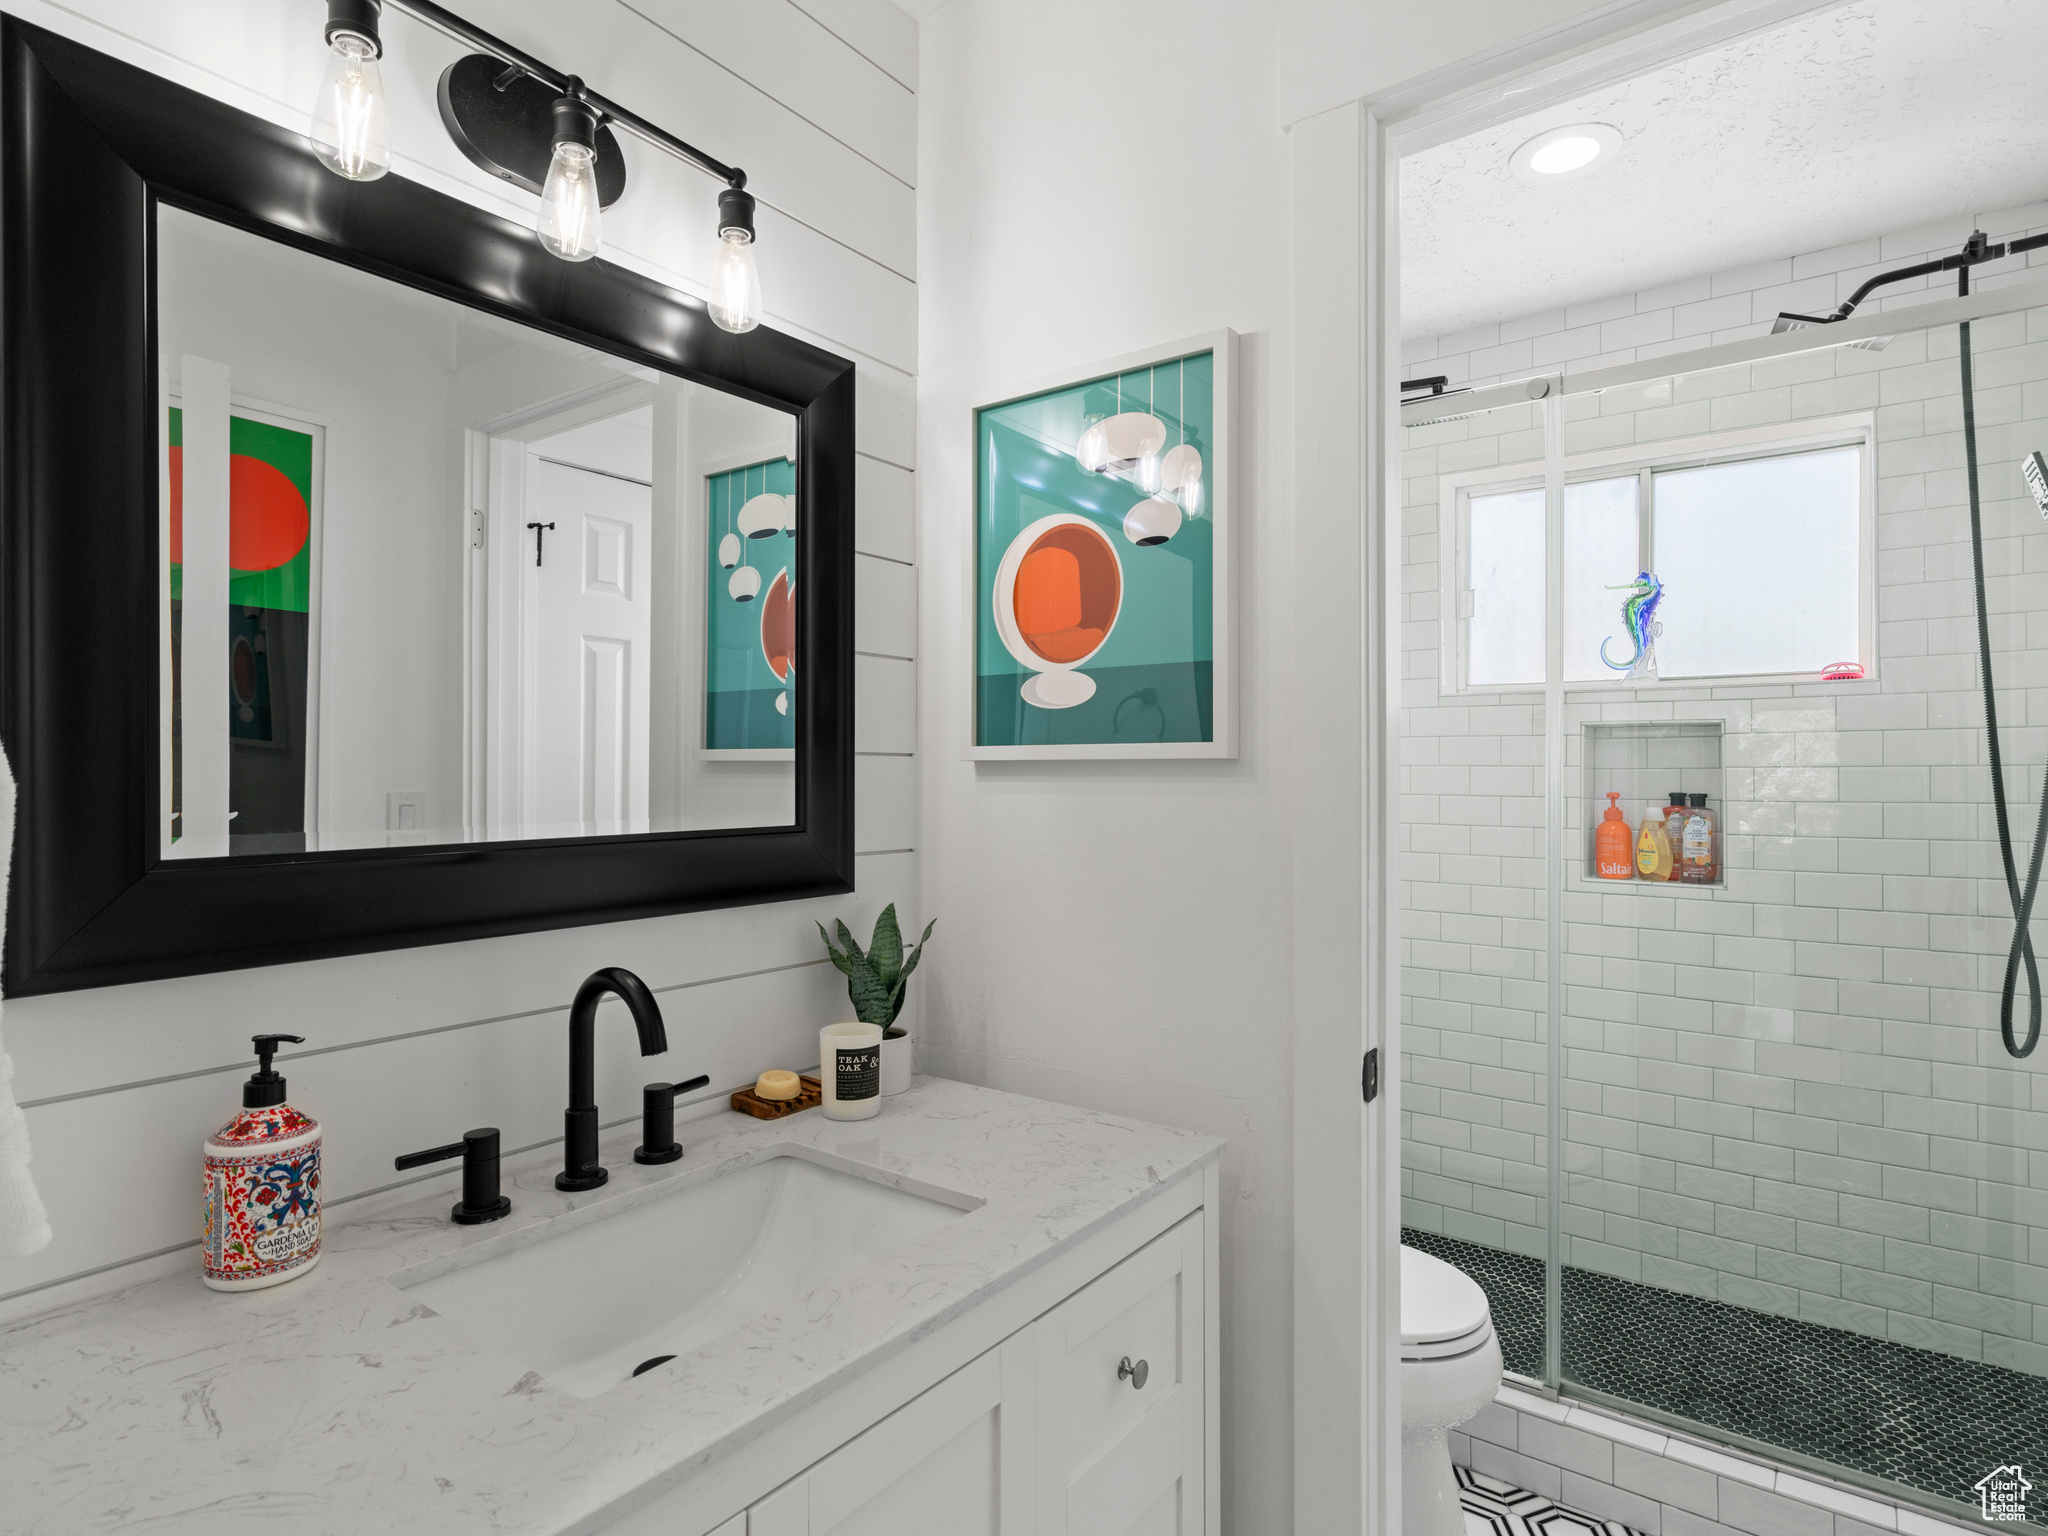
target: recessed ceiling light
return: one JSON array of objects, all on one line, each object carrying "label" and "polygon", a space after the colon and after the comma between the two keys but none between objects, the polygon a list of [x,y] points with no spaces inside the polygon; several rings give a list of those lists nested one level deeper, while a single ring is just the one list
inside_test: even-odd
[{"label": "recessed ceiling light", "polygon": [[1586,123],[1555,128],[1531,138],[1516,150],[1510,160],[1510,167],[1518,176],[1535,181],[1553,181],[1583,173],[1604,162],[1621,146],[1621,135],[1611,125],[1598,123]]}]

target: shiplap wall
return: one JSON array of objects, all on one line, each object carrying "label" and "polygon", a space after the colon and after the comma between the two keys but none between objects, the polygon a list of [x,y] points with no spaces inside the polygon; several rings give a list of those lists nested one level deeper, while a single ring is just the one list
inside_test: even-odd
[{"label": "shiplap wall", "polygon": [[[914,448],[916,339],[916,27],[886,0],[466,0],[462,13],[748,172],[760,205],[760,259],[770,323],[854,359],[858,368],[857,894],[846,898],[735,909],[20,1000],[7,1006],[3,1027],[57,1239],[38,1256],[0,1266],[0,1312],[19,1316],[75,1294],[181,1261],[178,1250],[196,1243],[199,1142],[238,1107],[251,1032],[274,1029],[308,1037],[284,1062],[294,1098],[327,1125],[326,1194],[335,1220],[362,1196],[400,1184],[390,1159],[484,1122],[501,1126],[509,1148],[558,1139],[566,1093],[566,1007],[583,975],[603,964],[635,969],[660,995],[672,1040],[667,1057],[637,1058],[622,1010],[609,1004],[598,1044],[599,1098],[609,1124],[633,1119],[641,1081],[710,1073],[709,1104],[763,1068],[815,1062],[817,1027],[845,1013],[841,979],[821,962],[812,919],[841,915],[858,928],[892,899],[910,920],[917,913]],[[320,74],[325,8],[315,0],[78,0],[67,7],[17,0],[12,13],[300,132]],[[708,276],[717,183],[626,138],[632,189],[606,217],[606,257],[698,294]],[[433,94],[436,77],[463,49],[387,9],[385,74],[400,174],[525,222],[532,200],[468,165],[440,127]],[[438,1171],[420,1189],[454,1182]]]}]

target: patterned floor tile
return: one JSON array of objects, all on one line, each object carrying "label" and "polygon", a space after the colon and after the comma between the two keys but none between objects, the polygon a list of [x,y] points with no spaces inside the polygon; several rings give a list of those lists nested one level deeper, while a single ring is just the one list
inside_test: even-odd
[{"label": "patterned floor tile", "polygon": [[[1998,1465],[2048,1466],[2048,1379],[1568,1267],[1562,1274],[1564,1377],[1573,1384],[1944,1499],[1975,1505],[1975,1482]],[[1540,1378],[1542,1368],[1544,1265],[1537,1260],[1439,1236],[1405,1229],[1402,1240],[1463,1268],[1486,1290],[1509,1370]]]},{"label": "patterned floor tile", "polygon": [[1462,1467],[1455,1467],[1468,1536],[1638,1536],[1632,1529],[1619,1522],[1604,1520],[1559,1506],[1548,1499]]}]

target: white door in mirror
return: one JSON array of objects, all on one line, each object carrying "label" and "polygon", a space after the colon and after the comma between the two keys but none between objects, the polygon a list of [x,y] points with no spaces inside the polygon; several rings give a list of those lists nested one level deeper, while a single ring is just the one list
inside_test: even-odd
[{"label": "white door in mirror", "polygon": [[649,658],[652,607],[645,565],[652,531],[651,488],[638,482],[535,457],[529,466],[527,516],[534,565],[528,565],[535,699],[527,734],[532,767],[529,836],[606,835],[646,830],[648,811]]}]

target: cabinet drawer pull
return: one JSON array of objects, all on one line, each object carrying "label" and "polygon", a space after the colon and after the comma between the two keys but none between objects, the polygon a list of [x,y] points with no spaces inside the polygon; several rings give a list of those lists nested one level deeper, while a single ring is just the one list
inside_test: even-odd
[{"label": "cabinet drawer pull", "polygon": [[1129,1379],[1134,1389],[1143,1389],[1148,1379],[1149,1369],[1147,1361],[1140,1359],[1134,1363],[1128,1355],[1120,1360],[1117,1374],[1120,1381]]}]

